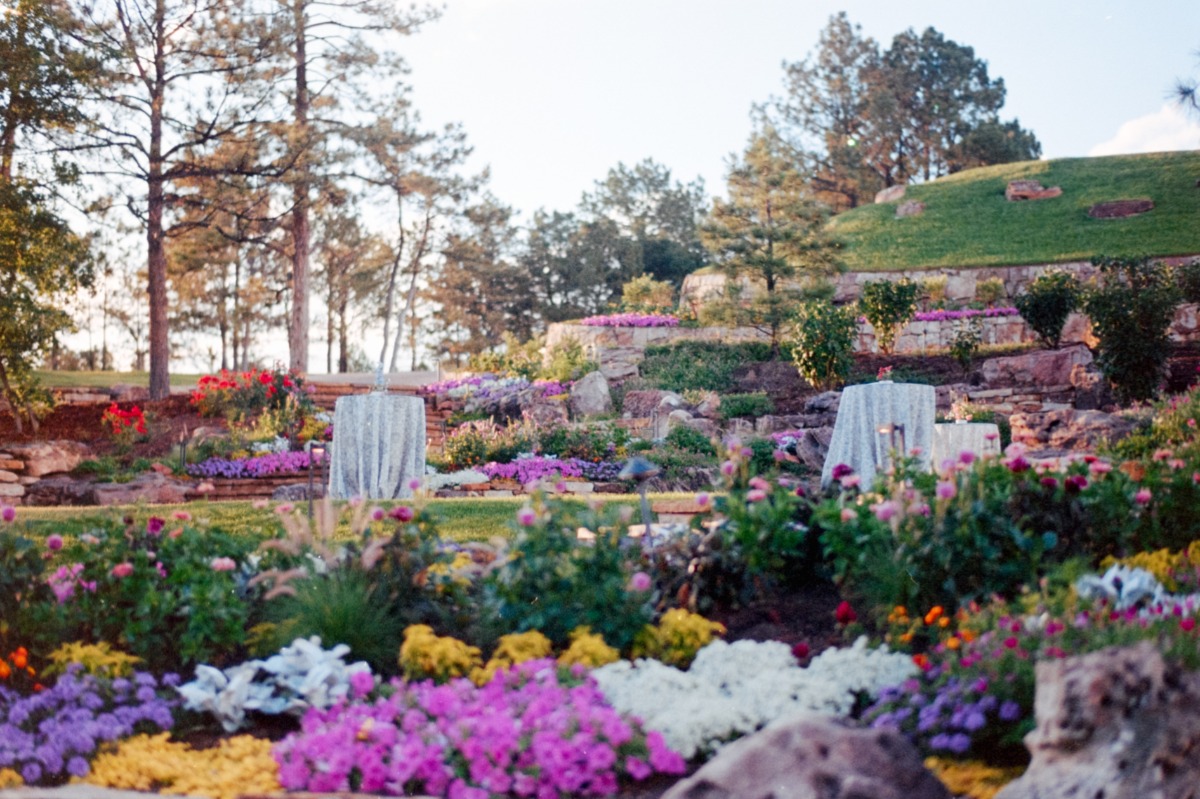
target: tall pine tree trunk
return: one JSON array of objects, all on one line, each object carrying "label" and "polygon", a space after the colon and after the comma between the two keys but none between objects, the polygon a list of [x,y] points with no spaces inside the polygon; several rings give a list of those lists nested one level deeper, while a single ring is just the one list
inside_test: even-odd
[{"label": "tall pine tree trunk", "polygon": [[305,0],[295,0],[294,19],[296,33],[295,62],[295,75],[296,79],[294,107],[296,134],[300,146],[304,149],[298,162],[298,171],[293,188],[292,235],[292,303],[289,336],[290,370],[299,373],[306,373],[308,368],[309,288],[309,253],[310,239],[309,216],[309,192],[311,179],[309,167],[309,125],[308,121],[309,99],[307,80],[307,65],[305,11]]},{"label": "tall pine tree trunk", "polygon": [[165,87],[165,66],[161,47],[158,47],[155,59],[155,72],[151,86],[147,211],[149,335],[149,396],[154,400],[167,398],[170,391],[169,364],[170,355],[169,344],[167,278],[167,259],[165,247],[164,216],[166,202],[163,170],[164,160],[162,152]]}]

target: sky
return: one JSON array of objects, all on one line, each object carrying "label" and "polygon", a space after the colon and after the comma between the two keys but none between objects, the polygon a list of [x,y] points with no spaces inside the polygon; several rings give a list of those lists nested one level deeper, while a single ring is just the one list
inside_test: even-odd
[{"label": "sky", "polygon": [[1011,0],[1001,3],[955,0],[912,0],[908,2],[799,0],[445,0],[443,16],[403,42],[416,107],[427,125],[461,122],[475,149],[472,168],[490,167],[492,193],[528,218],[538,208],[567,211],[618,163],[630,165],[649,157],[670,168],[678,181],[702,177],[709,194],[722,194],[728,156],[742,150],[751,132],[750,109],[783,91],[783,63],[801,60],[812,51],[830,16],[842,10],[885,48],[901,30],[933,27],[957,43],[971,47],[1008,89],[1002,119],[1016,118],[1039,137],[1045,158],[1200,148],[1200,116],[1187,117],[1168,99],[1177,79],[1200,78],[1200,1],[1191,0]]}]

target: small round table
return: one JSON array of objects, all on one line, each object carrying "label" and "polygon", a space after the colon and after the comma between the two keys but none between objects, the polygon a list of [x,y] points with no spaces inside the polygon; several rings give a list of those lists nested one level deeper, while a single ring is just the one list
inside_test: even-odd
[{"label": "small round table", "polygon": [[421,398],[375,391],[368,394],[340,397],[335,404],[334,432],[330,453],[329,495],[334,498],[397,499],[411,496],[410,481],[423,478],[425,469],[425,404]]}]

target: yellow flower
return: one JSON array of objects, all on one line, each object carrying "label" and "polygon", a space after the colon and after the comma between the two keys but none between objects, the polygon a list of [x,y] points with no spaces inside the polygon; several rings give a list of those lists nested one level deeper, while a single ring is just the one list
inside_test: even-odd
[{"label": "yellow flower", "polygon": [[559,664],[568,666],[578,664],[593,668],[615,662],[620,659],[620,654],[616,649],[606,644],[601,635],[592,633],[588,626],[580,626],[570,633],[570,644],[568,648],[558,659]]},{"label": "yellow flower", "polygon": [[100,754],[93,762],[88,777],[74,781],[109,787],[143,791],[156,790],[161,793],[205,796],[214,799],[234,799],[243,794],[273,794],[281,790],[277,777],[277,766],[271,754],[271,741],[244,735],[223,740],[213,749],[195,750],[185,744],[169,741],[169,732],[152,736],[140,735],[121,741],[114,750]]},{"label": "yellow flower", "polygon": [[650,657],[680,668],[686,668],[694,658],[697,652],[713,640],[714,635],[724,634],[725,627],[679,607],[665,612],[657,627],[647,626],[636,637],[633,649],[633,657]]},{"label": "yellow flower", "polygon": [[404,641],[400,649],[398,661],[406,678],[411,680],[431,678],[438,682],[444,682],[452,678],[467,675],[482,665],[480,650],[454,638],[437,636],[428,625],[411,625],[404,631]]},{"label": "yellow flower", "polygon": [[490,681],[498,671],[520,663],[550,656],[552,649],[552,642],[537,630],[502,636],[486,666],[471,671],[471,679],[478,685],[483,685]]}]

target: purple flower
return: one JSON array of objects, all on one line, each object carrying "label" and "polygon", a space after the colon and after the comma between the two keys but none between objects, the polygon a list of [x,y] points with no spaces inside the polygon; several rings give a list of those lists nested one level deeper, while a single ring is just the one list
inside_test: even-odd
[{"label": "purple flower", "polygon": [[675,327],[679,325],[679,318],[670,315],[656,314],[622,313],[588,317],[581,320],[580,324],[586,326],[622,327]]},{"label": "purple flower", "polygon": [[146,527],[148,534],[152,536],[158,536],[162,531],[165,525],[165,520],[161,518],[152,516],[148,519]]},{"label": "purple flower", "polygon": [[2,518],[4,522],[9,523],[14,522],[16,514],[15,508],[9,505],[5,505],[0,512],[0,518]]},{"label": "purple flower", "polygon": [[57,534],[52,534],[46,538],[46,542],[47,548],[53,551],[61,550],[64,542],[62,536]]},{"label": "purple flower", "polygon": [[1010,700],[1006,700],[1001,704],[998,715],[1001,720],[1008,721],[1014,721],[1021,717],[1021,707],[1017,702]]}]

